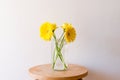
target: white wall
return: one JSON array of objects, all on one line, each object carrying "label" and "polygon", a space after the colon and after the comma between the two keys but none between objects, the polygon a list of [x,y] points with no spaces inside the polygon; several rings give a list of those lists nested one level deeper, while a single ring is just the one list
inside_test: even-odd
[{"label": "white wall", "polygon": [[89,75],[83,80],[120,80],[120,0],[0,0],[0,80],[31,80],[31,78],[28,74],[28,69],[33,66],[50,62],[51,55],[50,52],[50,43],[44,41],[39,38],[39,28],[40,24],[46,21],[55,22],[60,25],[65,22],[69,22],[73,24],[75,27],[77,31],[77,38],[75,42],[69,45],[67,58],[68,58],[70,63],[74,63],[77,64],[82,65],[88,68],[89,72]]}]

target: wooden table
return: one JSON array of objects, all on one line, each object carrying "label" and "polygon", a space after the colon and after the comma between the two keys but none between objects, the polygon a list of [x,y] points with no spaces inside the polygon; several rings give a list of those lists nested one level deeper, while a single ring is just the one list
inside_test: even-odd
[{"label": "wooden table", "polygon": [[68,65],[68,69],[65,71],[55,71],[51,69],[51,65],[49,64],[43,64],[45,65],[40,65],[33,67],[29,69],[29,72],[32,78],[36,80],[82,80],[82,77],[83,79],[86,75],[87,77],[88,72],[86,68],[82,66],[74,64],[70,64]]}]

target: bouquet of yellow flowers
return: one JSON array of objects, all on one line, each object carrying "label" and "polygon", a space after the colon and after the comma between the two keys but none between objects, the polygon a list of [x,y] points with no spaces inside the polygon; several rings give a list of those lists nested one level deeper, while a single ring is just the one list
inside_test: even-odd
[{"label": "bouquet of yellow flowers", "polygon": [[55,69],[55,67],[57,59],[61,59],[59,60],[61,61],[63,66],[63,70],[66,70],[67,68],[67,66],[64,60],[64,58],[62,52],[63,47],[65,43],[69,43],[74,41],[76,37],[76,32],[74,28],[71,24],[67,23],[65,23],[61,26],[60,26],[63,30],[63,31],[60,37],[58,39],[57,36],[55,33],[55,32],[58,27],[57,25],[49,22],[47,22],[43,23],[40,27],[40,37],[44,40],[49,41],[53,38],[55,46],[53,51],[52,62],[52,68]]}]

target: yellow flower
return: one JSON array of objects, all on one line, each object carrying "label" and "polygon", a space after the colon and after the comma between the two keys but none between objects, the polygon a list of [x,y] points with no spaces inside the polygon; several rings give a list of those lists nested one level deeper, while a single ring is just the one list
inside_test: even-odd
[{"label": "yellow flower", "polygon": [[62,25],[62,27],[64,30],[68,27],[71,26],[72,28],[71,24],[65,23]]},{"label": "yellow flower", "polygon": [[47,22],[43,23],[40,27],[40,37],[45,40],[48,41],[50,41],[56,28],[56,24],[48,23],[50,22]]},{"label": "yellow flower", "polygon": [[72,25],[67,23],[63,24],[62,28],[64,29],[65,33],[65,38],[66,42],[69,42],[67,43],[72,42],[75,40],[76,36],[76,32]]}]

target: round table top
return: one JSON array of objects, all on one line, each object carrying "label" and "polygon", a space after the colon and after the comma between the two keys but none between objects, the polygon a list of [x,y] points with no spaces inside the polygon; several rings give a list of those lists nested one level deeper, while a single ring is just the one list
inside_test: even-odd
[{"label": "round table top", "polygon": [[82,66],[74,64],[70,64],[68,65],[68,69],[64,71],[55,71],[52,69],[50,64],[43,64],[45,65],[40,65],[30,68],[29,71],[30,75],[35,79],[42,80],[76,80],[81,79],[86,76],[87,76],[88,72],[86,68]]}]

